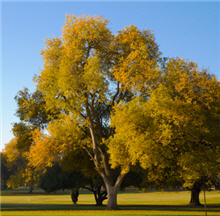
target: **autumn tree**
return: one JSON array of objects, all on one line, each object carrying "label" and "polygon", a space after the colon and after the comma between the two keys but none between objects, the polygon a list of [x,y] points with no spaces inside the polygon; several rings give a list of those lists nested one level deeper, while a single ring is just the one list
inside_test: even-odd
[{"label": "autumn tree", "polygon": [[[79,132],[74,130],[74,126],[71,121],[67,124],[60,124],[56,120],[57,128],[53,127],[52,131],[48,127],[49,133],[53,136],[49,136],[42,134],[41,130],[34,130],[33,137],[35,145],[31,146],[30,152],[28,155],[28,164],[30,167],[34,167],[35,172],[40,173],[47,176],[41,178],[41,183],[39,184],[48,191],[58,190],[62,187],[63,188],[70,189],[70,186],[66,187],[63,183],[63,178],[55,173],[56,170],[62,170],[63,173],[80,173],[79,176],[74,175],[73,178],[66,181],[72,182],[72,185],[78,185],[78,187],[74,189],[84,188],[90,191],[94,194],[96,205],[102,205],[102,201],[106,199],[106,192],[105,187],[101,178],[98,174],[91,159],[88,156],[87,152],[82,149],[77,147],[74,143],[78,141],[82,142],[87,137],[79,136]],[[50,171],[50,178],[47,178],[48,175],[48,171]],[[76,192],[73,188],[71,188],[71,191]],[[71,137],[74,133],[76,136]],[[54,179],[50,182],[50,179]]]},{"label": "autumn tree", "polygon": [[7,143],[3,152],[4,157],[7,162],[7,167],[9,174],[9,175],[6,182],[7,186],[7,188],[15,188],[25,185],[25,176],[24,178],[25,173],[26,163],[26,159],[24,153],[17,148],[17,138],[13,138]]},{"label": "autumn tree", "polygon": [[55,165],[51,167],[47,167],[47,170],[45,174],[41,176],[39,186],[47,192],[49,193],[52,192],[59,190],[69,189],[71,193],[71,197],[74,204],[76,204],[78,199],[79,193],[79,189],[86,184],[86,180],[83,176],[79,171],[73,171],[71,172],[65,171],[58,165],[60,164],[55,164]]},{"label": "autumn tree", "polygon": [[104,183],[102,179],[99,175],[96,170],[93,162],[88,156],[87,152],[81,149],[74,149],[69,149],[63,153],[64,157],[62,159],[59,163],[62,168],[65,172],[80,172],[80,173],[79,177],[75,178],[81,181],[80,188],[82,188],[88,190],[93,193],[96,203],[97,207],[103,205],[103,201],[107,198],[107,194],[106,189]]},{"label": "autumn tree", "polygon": [[51,118],[55,118],[55,112],[50,111],[46,111],[45,107],[45,103],[41,91],[35,91],[34,93],[30,93],[28,89],[24,87],[24,89],[19,91],[15,97],[17,103],[17,107],[16,114],[20,121],[13,124],[13,128],[12,129],[13,133],[16,138],[16,144],[15,148],[25,157],[23,166],[24,168],[23,178],[25,178],[25,182],[30,186],[30,193],[33,189],[33,186],[36,182],[38,177],[36,176],[40,173],[34,173],[34,168],[28,165],[27,156],[29,152],[30,146],[33,145],[33,140],[32,135],[33,131],[37,128],[42,130],[47,124]]},{"label": "autumn tree", "polygon": [[220,150],[219,147],[219,123],[220,119],[219,110],[219,98],[220,92],[219,83],[215,77],[204,71],[200,71],[195,63],[185,61],[179,58],[168,61],[162,69],[162,78],[158,87],[152,90],[149,98],[139,97],[125,104],[120,104],[115,108],[115,112],[112,118],[112,124],[115,128],[115,133],[110,142],[110,158],[113,166],[118,166],[121,164],[130,162],[134,164],[138,161],[142,167],[146,168],[154,181],[163,180],[160,175],[167,169],[169,174],[168,179],[181,182],[184,181],[184,186],[192,189],[191,205],[199,205],[199,192],[201,191],[202,183],[217,177],[220,171],[218,166]]},{"label": "autumn tree", "polygon": [[185,109],[182,115],[188,116],[182,127],[183,131],[182,135],[182,139],[185,139],[184,148],[181,149],[181,155],[179,158],[179,163],[182,168],[182,176],[185,182],[184,186],[191,189],[191,198],[190,205],[197,206],[195,205],[200,205],[199,198],[199,192],[209,184],[215,184],[215,181],[220,172],[219,167],[220,147],[219,142],[220,138],[218,132],[220,128],[220,87],[219,82],[216,77],[208,73],[204,70],[199,70],[196,64],[192,62],[188,62],[178,59],[172,59],[167,65],[165,72],[165,82],[167,87],[170,91],[170,94],[176,99],[182,100],[188,108],[188,113]]},{"label": "autumn tree", "polygon": [[[114,35],[110,31],[107,26],[108,21],[99,16],[91,17],[84,17],[66,16],[66,23],[63,28],[62,36],[59,38],[47,39],[46,43],[46,47],[42,52],[44,63],[43,68],[39,76],[35,78],[37,85],[37,89],[41,92],[46,103],[47,110],[61,110],[60,116],[49,124],[49,132],[51,137],[52,151],[59,149],[61,153],[67,145],[74,146],[84,149],[93,161],[97,171],[104,181],[107,190],[108,198],[107,209],[113,209],[117,208],[117,192],[126,174],[129,171],[130,163],[126,160],[117,167],[120,171],[118,175],[115,175],[115,166],[112,167],[109,158],[109,144],[110,138],[114,133],[114,129],[110,127],[111,115],[113,106],[120,103],[126,103],[141,92],[147,95],[149,90],[157,85],[158,79],[160,72],[158,65],[158,60],[160,56],[157,44],[155,43],[153,34],[146,30],[141,31],[136,27],[132,25],[125,28]],[[68,130],[71,132],[68,137],[70,142],[58,145],[57,137],[62,138],[62,130]],[[38,139],[39,144],[45,140],[49,141],[49,137],[44,135]],[[58,128],[59,133],[53,133],[54,128]]]}]

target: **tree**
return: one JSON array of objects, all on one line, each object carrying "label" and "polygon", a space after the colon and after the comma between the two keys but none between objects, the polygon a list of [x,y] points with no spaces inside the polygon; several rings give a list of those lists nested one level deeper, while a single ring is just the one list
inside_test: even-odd
[{"label": "tree", "polygon": [[[70,134],[72,134],[71,128],[62,129],[59,124],[58,126],[59,131],[54,132],[60,136],[56,138],[56,144],[53,138],[46,136],[42,136],[40,131],[38,130],[35,131],[34,138],[36,145],[32,146],[28,158],[30,167],[35,167],[35,172],[44,173],[49,173],[44,175],[49,175],[52,177],[44,176],[42,181],[41,186],[49,191],[59,190],[61,186],[64,188],[72,188],[70,187],[63,186],[63,178],[55,172],[58,169],[57,173],[61,172],[60,169],[64,173],[80,173],[78,176],[74,175],[72,179],[70,177],[68,181],[72,182],[72,186],[78,184],[77,188],[83,188],[91,191],[94,195],[97,206],[102,205],[103,200],[107,199],[105,188],[103,184],[103,180],[98,177],[98,174],[91,159],[88,156],[86,152],[81,149],[74,148],[71,144],[72,139],[70,138]],[[63,143],[66,147],[64,149]],[[57,147],[55,149],[55,143]]]},{"label": "tree", "polygon": [[111,162],[114,166],[130,162],[134,165],[138,160],[143,167],[147,168],[150,175],[156,180],[160,179],[161,170],[169,169],[169,179],[181,182],[181,178],[185,181],[184,186],[192,188],[192,195],[191,204],[195,205],[199,205],[199,194],[203,182],[217,177],[219,173],[218,159],[220,154],[218,133],[220,124],[219,105],[219,95],[220,91],[219,84],[215,77],[210,75],[204,71],[199,71],[195,63],[189,62],[179,59],[172,59],[163,67],[163,74],[160,85],[153,89],[149,98],[139,97],[125,104],[119,104],[112,118],[112,124],[115,128],[115,136],[110,140]]},{"label": "tree", "polygon": [[[43,129],[47,124],[51,118],[55,118],[57,111],[46,111],[45,106],[45,102],[43,99],[42,93],[39,91],[35,91],[32,95],[26,87],[24,90],[19,91],[15,98],[18,107],[16,113],[20,120],[20,122],[14,124],[12,129],[13,133],[16,138],[16,146],[13,147],[18,149],[16,150],[23,155],[24,160],[23,165],[23,173],[24,174],[20,173],[26,184],[30,185],[30,193],[32,192],[34,184],[38,181],[39,173],[34,172],[34,168],[28,165],[26,157],[28,156],[31,145],[33,145],[33,140],[32,136],[33,132],[36,128]],[[15,180],[11,182],[16,181],[16,175]]]},{"label": "tree", "polygon": [[83,188],[87,189],[93,193],[94,195],[94,196],[96,203],[97,206],[102,206],[103,204],[103,202],[106,198],[107,200],[107,192],[104,184],[102,179],[100,178],[102,177],[95,175],[97,176],[90,177],[88,186],[84,186]]},{"label": "tree", "polygon": [[[129,170],[130,163],[124,163],[119,165],[120,173],[115,177],[115,170],[109,162],[109,155],[108,146],[110,137],[114,134],[114,129],[110,127],[110,116],[114,105],[121,102],[125,103],[133,97],[137,96],[138,92],[143,92],[147,95],[148,90],[156,86],[160,72],[158,68],[158,60],[160,55],[157,44],[155,43],[153,34],[146,30],[141,31],[136,27],[132,25],[113,35],[107,27],[107,20],[100,17],[81,17],[67,16],[66,21],[61,38],[46,39],[46,47],[42,52],[44,63],[43,69],[39,76],[35,78],[38,90],[41,92],[46,103],[47,110],[61,110],[61,114],[56,121],[52,121],[49,126],[50,133],[58,124],[61,130],[67,130],[69,126],[73,129],[69,137],[71,145],[74,145],[85,150],[93,161],[97,171],[104,181],[107,190],[108,198],[107,209],[117,209],[117,192],[125,175]],[[57,138],[53,138],[53,143],[54,149],[60,148],[56,143]],[[52,137],[63,136],[59,134],[50,134]],[[44,135],[42,139],[49,140]],[[38,142],[43,142],[40,138]],[[61,145],[65,148],[65,144]]]},{"label": "tree", "polygon": [[1,190],[6,190],[7,188],[7,180],[9,179],[10,175],[10,171],[8,167],[8,162],[6,157],[4,153],[2,151],[0,154],[1,161],[0,166],[1,174],[0,178],[1,176]]},{"label": "tree", "polygon": [[52,167],[48,167],[45,174],[40,178],[40,182],[39,186],[47,192],[49,193],[55,191],[59,190],[70,189],[71,195],[72,200],[74,204],[76,204],[78,199],[79,193],[79,188],[84,186],[87,182],[87,180],[79,171],[75,171],[69,172],[65,171],[57,164],[56,164]]},{"label": "tree", "polygon": [[8,176],[7,183],[7,188],[16,188],[20,186],[25,184],[25,180],[24,175],[25,173],[26,161],[24,153],[17,148],[17,138],[12,138],[8,144],[6,144],[3,154],[7,162],[7,168],[9,172],[10,175]]},{"label": "tree", "polygon": [[104,200],[107,199],[107,193],[102,179],[98,174],[91,159],[88,156],[86,152],[80,149],[76,150],[78,149],[73,150],[69,149],[63,154],[64,156],[60,162],[60,165],[64,171],[69,172],[80,172],[78,179],[82,178],[81,182],[81,186],[79,187],[86,189],[90,191],[94,194],[95,201],[97,206],[101,206]]},{"label": "tree", "polygon": [[139,189],[143,189],[145,187],[144,183],[146,182],[144,181],[147,174],[147,171],[145,169],[141,168],[139,164],[135,165],[137,166],[131,166],[130,170],[126,176],[125,176],[124,180],[121,185],[121,189],[125,190],[128,187],[132,186]]},{"label": "tree", "polygon": [[[60,164],[56,163],[51,167],[47,167],[45,172],[41,177],[39,186],[47,192],[49,193],[55,191],[62,189],[62,190],[66,189],[70,189],[72,201],[76,204],[79,194],[79,189],[82,188],[86,189],[90,191],[94,194],[95,201],[97,206],[101,206],[103,201],[108,198],[105,196],[107,195],[106,190],[102,191],[103,183],[102,179],[96,175],[98,175],[96,171],[92,165],[85,161],[89,158],[83,159],[82,155],[78,155],[74,154],[74,160],[68,160],[68,158],[63,159]],[[79,164],[76,165],[77,161],[84,161],[83,165],[79,169]],[[69,164],[74,164],[71,168]],[[68,164],[66,167],[66,162]]]},{"label": "tree", "polygon": [[220,138],[218,132],[220,128],[220,86],[218,81],[215,76],[211,75],[204,70],[200,72],[195,63],[185,61],[178,59],[172,59],[167,65],[165,72],[165,81],[167,88],[173,92],[172,95],[181,100],[190,108],[188,112],[183,113],[188,118],[183,128],[183,132],[182,136],[185,141],[185,145],[181,152],[182,152],[181,157],[179,157],[179,163],[182,168],[182,176],[185,182],[184,186],[190,188],[191,188],[191,200],[190,205],[197,206],[195,205],[200,205],[199,198],[199,192],[209,184],[215,184],[217,177],[220,172],[218,164],[220,155],[220,147],[219,142]]}]

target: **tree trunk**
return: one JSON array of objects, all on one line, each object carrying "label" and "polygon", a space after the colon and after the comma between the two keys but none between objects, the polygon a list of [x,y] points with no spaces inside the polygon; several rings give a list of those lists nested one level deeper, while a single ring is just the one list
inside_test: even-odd
[{"label": "tree trunk", "polygon": [[118,209],[117,202],[117,193],[124,178],[127,173],[128,172],[124,172],[119,175],[116,180],[114,184],[113,181],[113,176],[107,176],[102,173],[100,174],[103,179],[106,188],[108,201],[107,202],[107,210],[114,210]]},{"label": "tree trunk", "polygon": [[103,201],[108,198],[107,197],[105,194],[104,197],[101,193],[100,195],[95,195],[96,205],[98,206],[102,206],[103,205]]},{"label": "tree trunk", "polygon": [[35,168],[31,167],[31,178],[30,185],[29,192],[31,195],[34,189],[34,169]]},{"label": "tree trunk", "polygon": [[97,207],[98,206],[102,206],[104,204],[102,204],[105,199],[107,199],[107,192],[105,191],[101,191],[101,186],[99,186],[94,190],[93,191],[96,202]]},{"label": "tree trunk", "polygon": [[114,210],[118,209],[117,202],[117,193],[124,178],[127,173],[121,173],[117,178],[117,179],[114,185],[112,181],[113,177],[112,175],[110,178],[102,174],[104,182],[106,187],[108,200],[107,203],[107,210]]},{"label": "tree trunk", "polygon": [[202,206],[201,205],[199,198],[199,195],[201,191],[201,186],[199,182],[198,181],[194,183],[192,188],[191,191],[191,198],[190,203],[189,205],[194,207],[198,206]]},{"label": "tree trunk", "polygon": [[205,188],[204,190],[204,202],[205,212],[205,216],[207,216],[207,206],[206,199]]},{"label": "tree trunk", "polygon": [[[117,202],[117,192],[121,184],[124,177],[128,171],[120,174],[114,184],[114,177],[111,173],[110,165],[108,159],[107,153],[104,153],[100,146],[98,148],[96,136],[94,129],[93,121],[89,107],[88,100],[87,102],[86,109],[89,119],[90,125],[89,130],[90,128],[90,133],[92,140],[93,154],[92,158],[95,166],[101,177],[102,177],[106,187],[108,199],[107,205],[107,209],[110,210],[118,209]],[[104,167],[104,171],[100,168],[102,163],[103,163]],[[93,107],[93,104],[89,106]],[[100,155],[102,157],[97,157]]]},{"label": "tree trunk", "polygon": [[79,189],[78,188],[74,188],[72,189],[71,190],[71,198],[74,204],[75,206],[78,200],[79,193]]},{"label": "tree trunk", "polygon": [[29,188],[29,193],[32,194],[33,192],[33,184],[31,184]]},{"label": "tree trunk", "polygon": [[107,209],[110,210],[114,210],[118,209],[117,202],[117,188],[116,186],[106,185],[108,200],[107,205]]}]

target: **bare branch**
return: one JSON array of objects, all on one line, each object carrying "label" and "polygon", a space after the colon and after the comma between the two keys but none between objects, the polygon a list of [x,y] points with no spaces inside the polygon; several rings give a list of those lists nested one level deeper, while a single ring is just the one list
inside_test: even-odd
[{"label": "bare branch", "polygon": [[117,81],[117,90],[115,94],[112,99],[112,104],[111,102],[112,106],[114,106],[115,100],[118,95],[120,91],[119,85],[119,81]]},{"label": "bare branch", "polygon": [[115,183],[115,187],[119,188],[124,178],[127,173],[120,173],[120,174],[117,178],[116,182]]},{"label": "bare branch", "polygon": [[80,115],[85,119],[86,119],[86,115],[82,114],[84,113],[79,112]]},{"label": "bare branch", "polygon": [[82,188],[86,189],[92,192],[94,192],[94,190],[90,187],[83,186]]}]

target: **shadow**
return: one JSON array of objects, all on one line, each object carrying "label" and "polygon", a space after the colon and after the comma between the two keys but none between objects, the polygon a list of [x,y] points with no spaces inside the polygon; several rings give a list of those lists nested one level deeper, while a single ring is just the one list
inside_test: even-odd
[{"label": "shadow", "polygon": [[[159,211],[164,210],[171,211],[204,211],[204,207],[202,206],[196,207],[192,207],[188,205],[120,205],[119,208],[125,210],[157,210]],[[219,212],[220,212],[220,205],[208,205],[207,207],[208,211]]]},{"label": "shadow", "polygon": [[[53,192],[49,193],[43,192],[35,192],[35,191],[31,193],[27,192],[19,191],[1,191],[1,197],[8,196],[30,196],[45,195],[68,195],[70,194],[69,191],[65,192]],[[83,192],[82,194],[84,194]]]},{"label": "shadow", "polygon": [[24,211],[47,210],[100,210],[98,209],[103,210],[105,209],[105,206],[97,207],[99,206],[93,205],[84,205],[58,204],[21,204],[12,203],[8,204],[2,204],[1,207],[1,211]]},{"label": "shadow", "polygon": [[[1,207],[1,211],[27,211],[48,210],[105,210],[107,206],[86,205],[81,204],[77,205],[65,204],[21,204],[11,203],[9,204],[2,204]],[[140,210],[169,211],[180,211],[184,212],[191,211],[204,211],[204,207],[191,207],[184,205],[119,205],[119,210]],[[220,214],[220,205],[208,205],[207,208],[208,212],[219,212]]]}]

